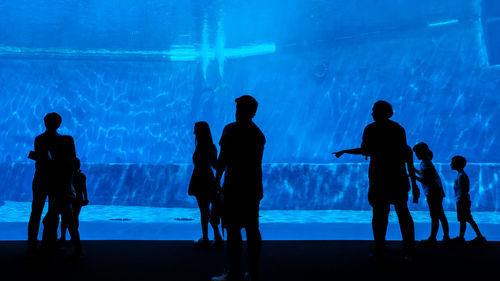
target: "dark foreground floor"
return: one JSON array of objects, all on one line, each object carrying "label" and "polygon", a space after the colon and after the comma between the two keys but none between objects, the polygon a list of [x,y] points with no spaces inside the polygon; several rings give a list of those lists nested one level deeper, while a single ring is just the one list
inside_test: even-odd
[{"label": "dark foreground floor", "polygon": [[[500,243],[492,242],[484,246],[460,246],[438,245],[432,248],[418,246],[417,250],[419,258],[414,264],[408,264],[403,261],[400,242],[390,242],[384,263],[378,263],[370,259],[367,254],[372,246],[371,241],[264,241],[261,264],[262,280],[491,280],[500,280]],[[210,280],[210,276],[218,275],[225,266],[225,250],[220,248],[196,248],[191,241],[83,241],[86,258],[77,261],[71,260],[63,253],[49,258],[26,254],[25,242],[0,242],[0,280],[121,280]]]}]

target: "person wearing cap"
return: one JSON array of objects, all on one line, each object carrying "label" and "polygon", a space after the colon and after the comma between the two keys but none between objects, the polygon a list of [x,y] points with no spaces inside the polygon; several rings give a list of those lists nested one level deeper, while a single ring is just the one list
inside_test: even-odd
[{"label": "person wearing cap", "polygon": [[46,129],[44,132],[36,137],[34,143],[34,151],[30,151],[28,158],[35,160],[35,172],[32,187],[33,196],[32,205],[32,209],[28,225],[28,244],[30,252],[38,248],[38,235],[42,212],[50,190],[54,188],[55,183],[54,178],[55,169],[54,164],[53,157],[56,147],[56,141],[59,135],[57,131],[62,121],[61,116],[54,112],[52,113],[48,113],[44,118],[44,122]]},{"label": "person wearing cap", "polygon": [[369,183],[368,200],[373,209],[372,226],[375,243],[374,258],[382,259],[386,242],[385,238],[387,230],[390,205],[394,205],[399,220],[403,241],[405,260],[410,261],[414,260],[415,250],[415,244],[414,223],[407,206],[408,194],[410,187],[409,176],[411,181],[414,203],[417,203],[420,192],[416,183],[415,174],[415,169],[413,165],[413,153],[407,143],[405,131],[403,127],[390,119],[394,113],[392,107],[387,101],[377,101],[372,108],[372,116],[375,122],[368,124],[364,130],[361,147],[353,149],[339,151],[334,153],[338,158],[345,153],[352,154],[360,154],[370,158],[369,173]]},{"label": "person wearing cap", "polygon": [[229,271],[221,276],[212,278],[212,280],[240,280],[240,263],[242,248],[241,229],[246,228],[249,271],[245,276],[244,280],[258,280],[258,266],[261,249],[261,237],[259,229],[259,205],[263,196],[262,173],[262,161],[264,146],[266,141],[262,132],[252,120],[256,113],[258,104],[254,98],[247,94],[236,99],[236,122],[226,125],[219,143],[220,147],[220,152],[217,163],[216,182],[220,183],[221,178],[225,172],[224,182],[222,188],[223,200],[222,227],[227,229],[227,250]]}]

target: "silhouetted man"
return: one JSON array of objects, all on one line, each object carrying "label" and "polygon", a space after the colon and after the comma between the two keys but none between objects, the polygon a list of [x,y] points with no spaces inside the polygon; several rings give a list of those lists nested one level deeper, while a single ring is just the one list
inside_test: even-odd
[{"label": "silhouetted man", "polygon": [[249,270],[245,277],[246,280],[258,280],[258,265],[261,248],[261,237],[259,229],[259,207],[260,201],[263,197],[262,174],[262,169],[261,165],[265,140],[263,133],[252,121],[257,109],[258,103],[254,98],[247,94],[236,99],[236,122],[230,124],[225,127],[219,144],[221,148],[218,160],[216,178],[219,183],[225,171],[225,178],[222,190],[224,198],[224,209],[222,217],[222,226],[227,229],[227,249],[229,272],[219,277],[212,278],[212,280],[240,280],[240,262],[242,247],[241,229],[246,228]]},{"label": "silhouetted man", "polygon": [[33,195],[32,208],[28,226],[28,239],[29,249],[33,250],[37,248],[38,241],[37,239],[42,212],[49,192],[54,187],[54,165],[53,156],[55,152],[56,140],[59,135],[57,131],[62,121],[61,116],[56,113],[49,113],[44,118],[44,120],[46,131],[35,138],[34,146],[36,150],[30,151],[29,158],[36,161],[35,164],[35,173],[32,186]]},{"label": "silhouetted man", "polygon": [[397,123],[389,119],[393,114],[392,106],[388,102],[382,101],[377,101],[372,108],[372,115],[375,122],[368,125],[364,130],[361,148],[340,151],[334,154],[339,158],[343,153],[360,154],[370,157],[369,176],[369,185],[368,200],[373,209],[372,225],[375,242],[375,256],[381,259],[385,245],[385,238],[387,230],[390,205],[394,205],[398,217],[402,235],[405,254],[405,259],[414,260],[414,226],[412,218],[407,206],[408,194],[410,187],[406,166],[410,175],[414,200],[416,204],[420,193],[415,180],[412,151],[407,144],[405,130]]}]

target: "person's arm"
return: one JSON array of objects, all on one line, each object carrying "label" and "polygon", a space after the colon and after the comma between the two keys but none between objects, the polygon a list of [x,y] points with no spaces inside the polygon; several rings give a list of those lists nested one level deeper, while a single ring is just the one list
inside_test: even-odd
[{"label": "person's arm", "polygon": [[413,203],[418,203],[418,200],[420,196],[420,191],[416,182],[415,168],[413,162],[413,153],[410,148],[411,147],[407,146],[407,152],[406,163],[411,182],[412,191],[413,199]]},{"label": "person's arm", "polygon": [[356,148],[352,149],[343,150],[336,152],[332,152],[333,155],[334,153],[336,157],[339,158],[344,154],[347,153],[347,154],[360,155],[362,154],[362,152],[361,148]]},{"label": "person's arm", "polygon": [[216,167],[216,182],[218,186],[219,190],[221,187],[221,180],[224,173],[227,167],[226,148],[225,144],[226,134],[226,127],[223,132],[222,136],[219,142],[220,147],[220,151],[219,156],[217,160]]},{"label": "person's arm", "polygon": [[464,174],[460,174],[459,179],[460,193],[461,191],[460,198],[461,196],[460,200],[467,199],[467,194],[468,196],[470,186],[468,185],[470,184],[469,181],[468,177]]},{"label": "person's arm", "polygon": [[89,201],[88,198],[88,196],[86,184],[86,177],[87,176],[83,175],[82,187],[82,191],[84,196],[84,201],[85,205],[87,205]]}]

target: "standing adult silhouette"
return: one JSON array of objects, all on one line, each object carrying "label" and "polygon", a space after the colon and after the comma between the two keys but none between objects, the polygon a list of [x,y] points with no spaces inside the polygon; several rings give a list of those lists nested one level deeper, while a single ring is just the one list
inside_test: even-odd
[{"label": "standing adult silhouette", "polygon": [[374,254],[376,258],[383,258],[383,252],[385,248],[390,204],[394,205],[398,218],[403,239],[403,246],[406,260],[414,260],[415,251],[414,224],[407,205],[408,195],[410,188],[407,171],[410,176],[414,202],[418,202],[420,194],[415,178],[415,169],[413,165],[413,154],[407,142],[404,128],[390,119],[394,113],[392,107],[387,101],[377,101],[372,108],[372,116],[375,121],[364,128],[362,143],[360,148],[339,151],[334,154],[340,158],[344,153],[353,154],[361,154],[370,158],[369,173],[369,183],[368,200],[373,209],[372,226],[375,243],[375,249]]},{"label": "standing adult silhouette", "polygon": [[41,218],[44,206],[48,196],[49,191],[54,188],[54,173],[55,169],[54,165],[53,156],[55,152],[56,140],[59,135],[57,131],[62,121],[62,119],[60,115],[56,113],[48,113],[44,118],[44,123],[46,128],[45,132],[36,137],[34,143],[34,151],[30,151],[29,156],[30,159],[35,160],[35,172],[32,187],[33,196],[32,209],[28,225],[28,243],[30,251],[35,250],[38,245],[38,235]]},{"label": "standing adult silhouette", "polygon": [[[211,132],[208,123],[203,121],[195,123],[194,133],[196,137],[196,148],[193,154],[193,159],[194,167],[189,186],[188,194],[196,197],[200,212],[202,231],[203,237],[196,244],[203,246],[209,246],[208,229],[208,224],[210,220],[214,232],[215,240],[215,245],[222,246],[222,239],[218,227],[220,219],[214,209],[214,202],[216,198],[218,188],[212,168],[216,166],[217,158],[217,150],[213,142]],[[212,203],[212,214],[209,210]]]},{"label": "standing adult silhouette", "polygon": [[227,229],[227,252],[229,272],[221,276],[212,278],[212,280],[240,280],[240,263],[242,248],[242,242],[241,229],[246,228],[249,271],[245,276],[245,280],[258,280],[258,266],[261,249],[261,237],[259,229],[259,207],[260,201],[263,197],[262,172],[262,160],[265,141],[265,137],[259,128],[254,124],[252,120],[256,113],[258,104],[254,98],[247,94],[236,99],[236,121],[225,127],[219,143],[221,148],[217,165],[216,179],[219,183],[225,171],[225,176],[222,191],[224,197],[222,221],[223,227]]}]

